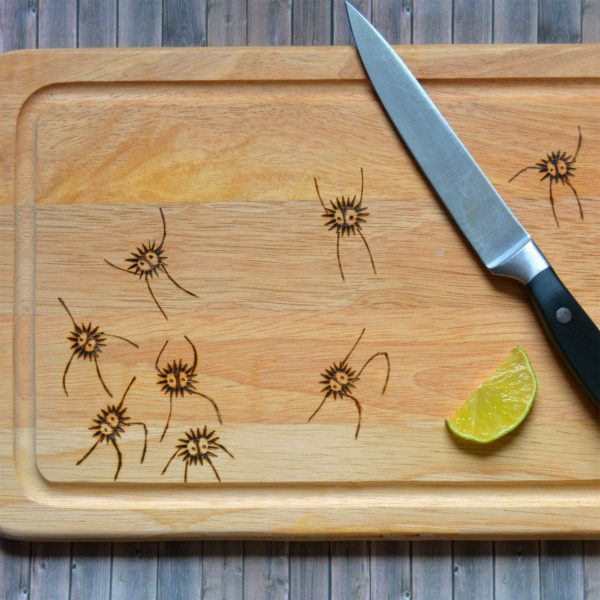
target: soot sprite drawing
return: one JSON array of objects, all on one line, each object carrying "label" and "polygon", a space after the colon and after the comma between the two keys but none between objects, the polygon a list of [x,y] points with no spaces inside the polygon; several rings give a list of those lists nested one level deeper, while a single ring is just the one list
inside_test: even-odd
[{"label": "soot sprite drawing", "polygon": [[322,198],[316,176],[314,179],[315,186],[318,198],[324,210],[322,216],[326,221],[324,225],[331,231],[335,230],[337,239],[336,245],[338,266],[342,280],[346,281],[341,260],[340,240],[345,236],[348,237],[358,234],[362,240],[367,251],[372,267],[373,273],[377,273],[374,260],[368,243],[362,231],[362,227],[366,224],[367,218],[369,216],[368,209],[362,205],[364,188],[364,175],[362,167],[361,170],[361,187],[359,200],[355,194],[352,198],[343,196],[335,198],[335,201],[329,200],[330,206],[326,206]]},{"label": "soot sprite drawing", "polygon": [[355,439],[357,439],[360,431],[361,425],[362,407],[360,402],[354,394],[354,389],[362,374],[366,367],[377,357],[382,357],[386,360],[387,369],[385,381],[381,392],[384,396],[388,384],[390,373],[390,360],[387,352],[377,352],[367,359],[358,372],[348,363],[351,355],[358,345],[365,332],[364,327],[354,345],[344,359],[337,363],[335,362],[321,374],[322,380],[319,382],[324,386],[321,390],[324,394],[323,400],[309,418],[308,423],[312,420],[321,409],[327,400],[331,398],[334,400],[347,398],[353,401],[356,407],[358,415],[358,420],[355,432]]},{"label": "soot sprite drawing", "polygon": [[560,182],[564,185],[568,186],[572,191],[576,200],[579,210],[580,218],[583,222],[584,218],[582,206],[576,190],[569,179],[575,177],[575,165],[582,143],[582,138],[581,127],[578,126],[579,135],[578,142],[574,155],[559,151],[549,153],[537,163],[523,168],[510,178],[508,182],[511,182],[521,174],[528,170],[535,170],[543,174],[539,181],[549,180],[549,198],[553,214],[557,227],[560,227],[555,206],[555,201],[553,193],[553,184]]},{"label": "soot sprite drawing", "polygon": [[94,363],[97,375],[103,387],[108,395],[112,398],[112,394],[107,386],[102,376],[99,366],[98,359],[103,350],[106,345],[106,338],[110,337],[121,340],[139,349],[139,345],[124,337],[107,333],[99,329],[99,326],[93,326],[92,323],[78,325],[69,309],[63,299],[59,297],[59,301],[69,316],[73,324],[73,329],[66,338],[71,342],[72,353],[67,363],[63,373],[62,383],[65,394],[68,398],[68,392],[66,382],[67,374],[74,358],[88,360]]},{"label": "soot sprite drawing", "polygon": [[119,405],[109,404],[104,408],[92,419],[93,423],[88,429],[93,432],[93,436],[96,440],[92,446],[76,464],[79,465],[89,457],[100,444],[113,445],[117,456],[117,466],[113,480],[117,480],[122,464],[122,454],[117,441],[125,432],[126,428],[136,425],[141,426],[144,432],[144,443],[140,463],[144,463],[147,445],[147,426],[142,422],[131,422],[130,417],[126,415],[127,408],[125,405],[125,399],[131,387],[137,378],[133,377],[125,391]]},{"label": "soot sprite drawing", "polygon": [[217,457],[217,453],[220,449],[232,458],[234,458],[233,454],[223,445],[219,441],[220,438],[216,436],[215,430],[209,432],[206,425],[202,430],[193,428],[186,432],[183,437],[178,440],[175,451],[165,466],[161,474],[165,473],[174,459],[178,456],[185,465],[184,472],[184,483],[187,483],[189,467],[198,465],[203,466],[205,462],[211,467],[218,481],[221,482],[220,476],[212,460]]},{"label": "soot sprite drawing", "polygon": [[215,401],[207,395],[197,390],[196,385],[197,352],[195,346],[187,336],[184,337],[191,347],[193,351],[193,361],[191,365],[179,358],[167,363],[163,368],[159,366],[160,359],[169,341],[166,340],[160,351],[155,362],[155,366],[158,376],[157,383],[164,394],[169,396],[169,412],[167,418],[160,440],[161,442],[168,430],[172,413],[173,401],[173,397],[177,398],[179,395],[183,398],[186,394],[199,396],[209,401],[215,410],[219,423],[222,424],[222,419],[219,408]]},{"label": "soot sprite drawing", "polygon": [[162,208],[159,208],[163,226],[163,232],[161,240],[158,245],[155,241],[143,243],[135,249],[137,250],[131,252],[131,257],[124,260],[130,264],[126,268],[120,267],[105,259],[103,260],[110,266],[121,271],[137,276],[140,280],[144,279],[149,292],[156,305],[166,320],[168,320],[167,315],[158,301],[153,292],[150,282],[154,277],[158,278],[163,272],[171,282],[178,288],[190,296],[197,297],[197,295],[181,286],[170,274],[167,269],[167,265],[164,245],[167,233],[165,216]]}]

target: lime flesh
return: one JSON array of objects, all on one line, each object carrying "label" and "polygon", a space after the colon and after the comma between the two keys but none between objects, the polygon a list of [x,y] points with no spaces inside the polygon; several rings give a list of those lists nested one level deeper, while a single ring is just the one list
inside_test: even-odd
[{"label": "lime flesh", "polygon": [[513,430],[521,424],[532,408],[537,390],[537,380],[526,352],[521,347],[515,347],[490,378],[483,382],[452,418],[446,421],[450,430],[459,437],[480,443],[488,443],[496,440]]}]

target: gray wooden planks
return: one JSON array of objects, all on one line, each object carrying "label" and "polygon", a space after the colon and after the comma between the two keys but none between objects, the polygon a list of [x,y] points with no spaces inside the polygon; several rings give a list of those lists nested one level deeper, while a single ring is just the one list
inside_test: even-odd
[{"label": "gray wooden planks", "polygon": [[70,571],[71,543],[60,542],[62,543],[37,543],[33,545],[31,569],[30,600],[68,600],[70,587]]},{"label": "gray wooden planks", "polygon": [[111,600],[156,600],[157,596],[157,542],[115,542],[113,546],[113,555],[111,579]]},{"label": "gray wooden planks", "polygon": [[117,0],[103,0],[99,3],[98,0],[79,0],[78,21],[78,34],[77,45],[80,47],[115,47],[117,43],[116,27],[117,25]]},{"label": "gray wooden planks", "polygon": [[118,9],[118,45],[122,47],[138,47],[161,46],[162,36],[162,5],[161,0],[119,0]]},{"label": "gray wooden planks", "polygon": [[208,0],[207,27],[208,25],[208,45],[221,46],[235,46],[247,44],[247,4],[246,0]]},{"label": "gray wooden planks", "polygon": [[548,599],[557,600],[578,600],[584,598],[583,555],[583,545],[581,541],[542,541],[540,545],[540,595],[542,600]]},{"label": "gray wooden planks", "polygon": [[390,43],[395,44],[408,44],[412,43],[413,12],[413,0],[372,0],[371,13],[372,22]]},{"label": "gray wooden planks", "polygon": [[540,582],[539,543],[535,541],[517,542],[495,542],[495,567],[494,582],[495,600],[513,600],[517,598],[521,600],[540,600]]},{"label": "gray wooden planks", "polygon": [[415,44],[440,43],[450,43],[452,40],[452,29],[453,25],[452,18],[453,9],[452,0],[414,0],[413,7],[413,41]]},{"label": "gray wooden planks", "polygon": [[491,542],[457,541],[453,544],[453,596],[462,600],[493,600],[494,596],[493,552]]},{"label": "gray wooden planks", "polygon": [[[332,5],[333,39],[333,44],[338,45],[347,45],[353,43],[352,35],[351,34],[345,4],[345,0],[333,0]],[[350,0],[351,4],[368,18],[371,19],[371,0]]]},{"label": "gray wooden planks", "polygon": [[290,600],[328,600],[330,585],[330,544],[325,542],[308,542],[304,543],[294,543],[290,545]]},{"label": "gray wooden planks", "polygon": [[31,544],[24,542],[14,540],[0,539],[0,597],[4,600],[26,600],[30,597],[31,561]]},{"label": "gray wooden planks", "polygon": [[203,567],[203,600],[241,600],[243,596],[243,542],[213,542],[204,542]]},{"label": "gray wooden planks", "polygon": [[248,45],[272,45],[276,46],[285,45],[290,45],[292,38],[292,0],[264,0],[260,2],[249,1],[248,5]]},{"label": "gray wooden planks", "polygon": [[584,542],[584,600],[600,600],[600,540],[592,540]]},{"label": "gray wooden planks", "polygon": [[88,543],[73,543],[71,565],[70,600],[104,600],[110,597],[111,573],[111,544],[107,542],[98,543],[92,542]]},{"label": "gray wooden planks", "polygon": [[534,43],[537,41],[538,19],[538,4],[537,0],[494,0],[494,34],[493,38],[495,43]]},{"label": "gray wooden planks", "polygon": [[410,542],[400,542],[387,541],[385,542],[371,542],[370,562],[370,597],[374,600],[409,600],[412,596],[411,567]]},{"label": "gray wooden planks", "polygon": [[289,596],[289,544],[285,542],[245,542],[244,547],[244,557],[243,584],[244,590],[248,590],[254,597],[266,600],[287,600]]},{"label": "gray wooden planks", "polygon": [[369,542],[332,542],[330,566],[331,574],[331,600],[346,600],[350,598],[354,600],[368,600],[370,596],[369,565]]},{"label": "gray wooden planks", "polygon": [[589,43],[600,42],[600,0],[583,0],[582,7],[582,42]]},{"label": "gray wooden planks", "polygon": [[453,29],[453,41],[456,43],[490,43],[492,40],[492,22],[493,0],[454,0]]},{"label": "gray wooden planks", "polygon": [[77,41],[77,0],[39,0],[38,29],[38,46],[41,48],[69,48],[76,47]]},{"label": "gray wooden planks", "polygon": [[453,599],[452,564],[452,557],[451,542],[441,541],[421,541],[413,543],[412,560],[412,576],[413,596],[414,600],[449,600]]},{"label": "gray wooden planks", "polygon": [[162,37],[162,45],[172,47],[203,46],[207,44],[207,20],[208,0],[169,0],[163,4]]},{"label": "gray wooden planks", "polygon": [[195,541],[191,542],[160,542],[158,547],[157,600],[171,600],[175,598],[181,598],[187,600],[201,600],[202,596],[203,547],[201,542]]},{"label": "gray wooden planks", "polygon": [[293,0],[292,44],[297,45],[329,45],[331,42],[331,3],[318,0]]},{"label": "gray wooden planks", "polygon": [[13,50],[25,48],[35,48],[37,43],[37,19],[38,11],[37,0],[3,0],[0,3],[0,52],[7,52]]},{"label": "gray wooden planks", "polygon": [[538,31],[538,43],[576,43],[581,41],[581,2],[578,0],[539,0]]}]

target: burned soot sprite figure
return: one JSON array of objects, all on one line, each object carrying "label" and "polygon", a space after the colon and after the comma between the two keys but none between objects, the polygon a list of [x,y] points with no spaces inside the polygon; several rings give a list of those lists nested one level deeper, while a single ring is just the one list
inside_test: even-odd
[{"label": "burned soot sprite figure", "polygon": [[212,405],[217,415],[219,423],[222,424],[222,420],[219,408],[213,399],[195,389],[195,381],[197,362],[197,352],[195,346],[187,336],[183,336],[192,348],[194,357],[192,365],[188,367],[187,363],[183,363],[181,359],[168,362],[164,368],[160,368],[158,363],[168,343],[168,339],[164,344],[159,353],[155,362],[155,367],[158,374],[158,384],[161,388],[162,393],[169,395],[169,411],[166,423],[160,439],[162,441],[169,427],[172,412],[173,396],[183,398],[186,394],[197,395],[209,401]]},{"label": "burned soot sprite figure", "polygon": [[80,465],[101,443],[112,444],[115,449],[117,456],[117,467],[114,477],[115,482],[122,465],[122,455],[117,443],[117,439],[125,432],[125,428],[135,425],[141,426],[144,431],[144,444],[140,462],[143,463],[145,458],[147,443],[147,428],[145,424],[141,422],[130,422],[130,417],[125,415],[127,409],[124,403],[126,397],[129,390],[137,378],[133,377],[123,395],[122,399],[118,405],[108,405],[97,414],[93,421],[93,425],[88,428],[94,432],[92,437],[97,438],[94,444],[76,464]]},{"label": "burned soot sprite figure", "polygon": [[358,416],[358,421],[355,433],[355,440],[358,437],[361,425],[361,420],[362,408],[360,402],[353,394],[353,389],[358,381],[365,368],[376,358],[380,356],[385,358],[387,365],[387,372],[381,395],[385,394],[390,374],[390,360],[387,352],[377,352],[367,359],[358,373],[348,364],[348,360],[364,335],[365,329],[363,329],[360,335],[348,354],[341,362],[335,363],[321,374],[322,378],[321,382],[324,386],[321,391],[325,393],[323,400],[307,421],[310,422],[321,409],[328,398],[333,397],[334,400],[348,398],[352,400],[357,408]]},{"label": "burned soot sprite figure", "polygon": [[359,201],[356,200],[356,195],[352,198],[336,197],[335,202],[330,200],[331,208],[327,207],[322,199],[316,176],[314,179],[315,186],[319,200],[324,210],[323,216],[326,220],[325,226],[330,230],[336,230],[337,238],[337,259],[341,277],[345,280],[340,254],[340,239],[344,236],[356,235],[357,231],[363,241],[367,250],[371,263],[373,271],[376,275],[376,269],[373,257],[368,244],[362,232],[361,224],[366,223],[366,218],[369,214],[366,207],[362,206],[364,186],[364,177],[363,170],[361,167],[361,189]]},{"label": "burned soot sprite figure", "polygon": [[197,297],[197,295],[182,287],[170,274],[167,269],[166,257],[164,254],[164,245],[166,237],[166,223],[163,209],[159,207],[163,225],[163,236],[158,246],[155,241],[144,243],[133,252],[131,252],[131,258],[124,259],[131,264],[126,268],[118,267],[104,258],[105,262],[116,269],[132,274],[140,279],[144,278],[149,292],[156,305],[167,320],[169,320],[165,312],[156,298],[150,284],[150,280],[157,276],[157,279],[162,271],[173,284],[187,294]]},{"label": "burned soot sprite figure", "polygon": [[184,477],[184,483],[187,483],[188,469],[190,465],[194,466],[199,463],[202,466],[206,462],[210,465],[218,481],[222,481],[211,459],[217,457],[216,451],[222,450],[232,458],[234,458],[233,454],[223,445],[218,442],[220,438],[215,436],[215,430],[208,432],[207,428],[205,425],[202,431],[198,428],[196,430],[192,429],[185,433],[183,438],[179,439],[175,451],[160,474],[163,475],[173,461],[178,455],[185,464]]},{"label": "burned soot sprite figure", "polygon": [[574,175],[576,161],[582,142],[581,126],[578,126],[579,136],[576,150],[573,156],[569,155],[565,152],[558,151],[547,154],[545,159],[542,159],[534,165],[525,167],[517,172],[509,181],[510,182],[527,170],[532,169],[544,174],[539,181],[549,179],[549,197],[555,221],[558,227],[560,227],[556,212],[553,191],[553,184],[560,181],[563,185],[567,185],[572,191],[578,204],[581,221],[584,217],[581,203],[575,189],[568,179],[576,176]]},{"label": "burned soot sprite figure", "polygon": [[108,395],[112,398],[112,394],[103,380],[99,367],[98,358],[106,344],[106,338],[111,337],[122,340],[135,347],[140,348],[137,344],[121,336],[109,334],[99,330],[99,326],[92,327],[92,323],[78,325],[62,298],[57,298],[65,309],[72,321],[74,327],[67,339],[72,343],[71,348],[73,351],[64,371],[62,381],[64,392],[68,398],[68,393],[66,385],[66,377],[72,361],[75,357],[94,362],[98,378]]}]

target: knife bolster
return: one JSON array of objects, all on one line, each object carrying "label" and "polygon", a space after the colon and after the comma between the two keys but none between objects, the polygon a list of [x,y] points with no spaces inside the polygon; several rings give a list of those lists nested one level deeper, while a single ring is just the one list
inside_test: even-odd
[{"label": "knife bolster", "polygon": [[493,274],[515,279],[526,285],[536,277],[541,272],[549,267],[547,260],[531,238],[526,244],[506,258],[502,258],[499,262],[488,267]]}]

